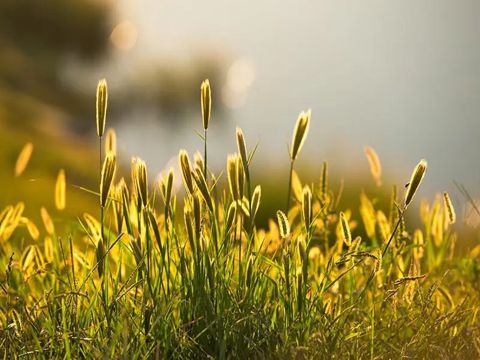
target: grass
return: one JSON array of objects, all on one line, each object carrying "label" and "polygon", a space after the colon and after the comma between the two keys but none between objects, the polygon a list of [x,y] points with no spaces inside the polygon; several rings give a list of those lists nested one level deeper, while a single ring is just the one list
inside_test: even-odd
[{"label": "grass", "polygon": [[[403,217],[425,175],[426,163],[418,163],[404,197],[381,186],[379,158],[370,148],[369,153],[376,190],[370,193],[360,192],[359,218],[355,218],[357,203],[342,205],[341,194],[329,187],[327,164],[322,165],[319,184],[303,184],[292,166],[306,138],[310,113],[302,113],[293,138],[290,156],[291,172],[284,182],[289,184],[286,209],[278,210],[266,228],[257,227],[255,218],[261,203],[262,188],[255,183],[249,168],[256,149],[249,149],[241,130],[237,129],[238,154],[229,156],[224,178],[207,167],[206,135],[204,139],[204,161],[198,154],[192,164],[185,150],[179,153],[181,175],[169,172],[154,186],[148,183],[147,168],[142,160],[133,158],[130,181],[120,177],[111,134],[107,138],[107,151],[99,156],[103,165],[98,187],[90,192],[98,196],[98,214],[85,214],[79,219],[58,215],[53,222],[49,212],[62,213],[68,187],[68,173],[59,175],[54,193],[58,210],[42,208],[43,227],[24,215],[22,205],[6,205],[0,215],[1,275],[0,282],[0,352],[3,358],[125,358],[235,359],[332,358],[364,359],[411,358],[474,358],[480,356],[479,296],[480,264],[477,247],[467,256],[456,252],[455,211],[448,195],[440,195],[433,204],[421,203],[420,227],[411,230]],[[106,84],[102,83],[100,107],[96,110],[103,122],[106,116]],[[172,193],[174,176],[182,176],[185,196]],[[203,106],[211,101],[202,88]],[[90,172],[98,174],[98,164],[92,163]],[[201,107],[205,116],[211,109]]]}]

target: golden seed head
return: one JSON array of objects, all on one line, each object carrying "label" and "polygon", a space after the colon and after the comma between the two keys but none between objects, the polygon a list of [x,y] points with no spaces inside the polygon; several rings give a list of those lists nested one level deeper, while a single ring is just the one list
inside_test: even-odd
[{"label": "golden seed head", "polygon": [[343,236],[343,239],[347,246],[350,246],[352,242],[352,237],[349,225],[344,213],[342,212],[340,212],[340,219]]},{"label": "golden seed head", "polygon": [[212,104],[211,93],[211,89],[210,84],[208,79],[207,79],[202,82],[200,91],[201,93],[201,108],[202,114],[203,126],[205,130],[209,128],[208,127],[211,115],[211,108]]},{"label": "golden seed head", "polygon": [[235,154],[233,155],[229,155],[227,161],[227,175],[229,187],[231,195],[234,200],[239,200],[240,198],[240,194],[238,190],[239,186],[238,187],[237,168],[237,155]]},{"label": "golden seed head", "polygon": [[160,182],[160,187],[161,193],[163,197],[165,205],[168,205],[170,202],[172,193],[174,176],[174,172],[173,168],[170,168],[168,173],[166,177]]},{"label": "golden seed head", "polygon": [[370,166],[370,170],[373,177],[377,186],[381,186],[381,181],[382,169],[379,157],[378,156],[374,149],[368,146],[366,146],[364,150],[366,156]]},{"label": "golden seed head", "polygon": [[261,199],[261,186],[259,185],[257,185],[254,190],[252,197],[252,201],[251,210],[252,211],[251,218],[254,219],[258,211],[260,205]]},{"label": "golden seed head", "polygon": [[277,214],[277,219],[281,238],[283,239],[287,238],[290,234],[290,225],[286,216],[285,213],[280,210],[278,210],[276,214]]},{"label": "golden seed head", "polygon": [[409,182],[405,197],[405,207],[407,207],[411,202],[416,192],[422,181],[426,171],[427,167],[427,160],[422,159],[416,166],[411,176],[410,182]]},{"label": "golden seed head", "polygon": [[239,156],[237,156],[235,165],[236,167],[237,186],[238,186],[237,192],[239,196],[239,200],[243,200],[244,189],[245,175],[241,159]]},{"label": "golden seed head", "polygon": [[108,154],[105,158],[103,165],[101,174],[100,193],[100,203],[101,207],[105,207],[114,176],[116,168],[116,159],[114,155]]},{"label": "golden seed head", "polygon": [[57,209],[60,210],[64,210],[66,205],[66,181],[65,170],[61,169],[58,174],[55,186],[55,204]]},{"label": "golden seed head", "polygon": [[443,196],[444,202],[444,206],[447,212],[448,218],[450,224],[454,224],[456,221],[456,215],[455,210],[452,203],[448,193],[444,191]]},{"label": "golden seed head", "polygon": [[41,207],[40,212],[43,223],[46,230],[49,235],[53,235],[55,232],[55,230],[53,222],[46,208],[45,207]]},{"label": "golden seed head", "polygon": [[309,126],[311,115],[311,109],[305,112],[301,112],[297,120],[296,124],[292,138],[292,143],[290,153],[291,159],[292,161],[296,159],[304,143],[308,133]]},{"label": "golden seed head", "polygon": [[146,207],[148,202],[148,183],[147,168],[145,163],[142,159],[138,158],[133,158],[132,160],[133,170],[135,174],[134,178],[136,183],[134,184],[141,199],[144,207]]},{"label": "golden seed head", "polygon": [[306,185],[303,190],[302,203],[302,214],[305,226],[308,231],[312,221],[312,194],[310,188]]},{"label": "golden seed head", "polygon": [[117,154],[117,139],[115,130],[113,128],[109,128],[107,131],[106,135],[105,144],[105,153],[108,154],[110,153],[116,156]]},{"label": "golden seed head", "polygon": [[188,153],[184,150],[180,150],[179,155],[179,162],[181,171],[184,184],[185,187],[190,194],[193,194],[194,190],[193,184],[192,173],[190,162],[188,155]]},{"label": "golden seed head", "polygon": [[226,231],[228,232],[232,227],[235,221],[237,213],[237,204],[236,202],[232,202],[229,207],[228,212],[227,210],[227,215],[225,223]]},{"label": "golden seed head", "polygon": [[106,79],[101,79],[98,83],[97,87],[96,102],[96,114],[97,134],[99,137],[103,136],[105,130],[106,118],[108,99],[108,91]]},{"label": "golden seed head", "polygon": [[248,171],[248,156],[246,144],[244,135],[242,130],[238,127],[236,129],[236,133],[237,145],[238,149],[242,162],[245,171]]},{"label": "golden seed head", "polygon": [[24,171],[31,157],[31,155],[33,151],[33,144],[29,142],[29,143],[25,144],[18,156],[15,167],[15,171],[14,172],[16,177],[20,176]]}]

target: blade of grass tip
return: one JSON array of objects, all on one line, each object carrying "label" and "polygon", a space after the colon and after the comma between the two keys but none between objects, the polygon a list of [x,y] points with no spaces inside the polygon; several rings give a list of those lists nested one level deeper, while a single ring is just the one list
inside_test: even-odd
[{"label": "blade of grass tip", "polygon": [[477,214],[478,215],[480,216],[480,210],[476,204],[474,200],[466,188],[462,185],[458,183],[454,180],[453,182],[455,186],[470,204]]}]

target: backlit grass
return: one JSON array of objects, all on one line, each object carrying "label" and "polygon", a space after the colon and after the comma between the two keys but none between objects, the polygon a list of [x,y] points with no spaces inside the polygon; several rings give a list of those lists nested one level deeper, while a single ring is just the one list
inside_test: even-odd
[{"label": "backlit grass", "polygon": [[[311,112],[301,112],[294,131],[289,156],[279,160],[291,165],[285,180],[285,207],[272,214],[267,228],[257,227],[255,218],[262,203],[262,189],[249,169],[256,150],[249,147],[241,129],[235,133],[239,153],[228,155],[224,172],[212,172],[207,163],[207,128],[215,125],[215,119],[210,119],[211,96],[208,81],[201,87],[201,104],[204,133],[204,156],[197,154],[192,162],[187,151],[179,150],[179,174],[170,169],[157,183],[150,183],[146,164],[140,158],[132,158],[130,175],[125,177],[117,164],[116,139],[112,129],[104,136],[107,113],[107,85],[101,81],[97,93],[97,132],[100,142],[99,164],[90,164],[92,175],[100,171],[97,189],[84,189],[98,198],[98,211],[77,219],[61,215],[69,205],[68,169],[59,170],[54,192],[55,206],[38,209],[43,223],[34,222],[23,213],[29,201],[2,205],[4,209],[0,214],[0,327],[0,351],[3,358],[181,358],[188,359],[313,358],[376,358],[474,358],[480,356],[479,298],[480,280],[479,246],[463,257],[454,250],[459,239],[454,230],[456,215],[448,194],[441,195],[431,204],[420,202],[420,228],[412,228],[405,219],[424,176],[429,176],[424,159],[413,170],[408,187],[382,185],[380,160],[372,148],[365,149],[377,191],[358,193],[358,201],[343,207],[342,193],[329,186],[328,163],[311,164],[319,170],[319,183],[304,184],[293,166],[307,137]],[[24,152],[16,169],[19,176],[29,165]],[[173,184],[176,177],[184,183],[181,192],[175,193]],[[60,214],[52,220],[51,213]]]}]

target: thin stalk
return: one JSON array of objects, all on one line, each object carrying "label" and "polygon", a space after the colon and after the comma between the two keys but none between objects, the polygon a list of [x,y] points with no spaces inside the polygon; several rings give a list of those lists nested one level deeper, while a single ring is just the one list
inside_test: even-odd
[{"label": "thin stalk", "polygon": [[206,181],[207,179],[207,129],[204,129],[204,175]]},{"label": "thin stalk", "polygon": [[293,173],[294,161],[292,158],[290,165],[289,179],[287,195],[287,201],[286,206],[285,213],[288,217],[288,211],[290,206],[291,190]]},{"label": "thin stalk", "polygon": [[383,257],[385,256],[386,252],[388,249],[401,223],[405,209],[407,208],[405,206],[400,212],[399,217],[392,233],[383,251],[382,256]]},{"label": "thin stalk", "polygon": [[[99,179],[101,183],[102,171],[102,137],[99,137]],[[104,209],[101,203],[100,208],[101,230],[101,236],[102,242],[104,239]]]}]

